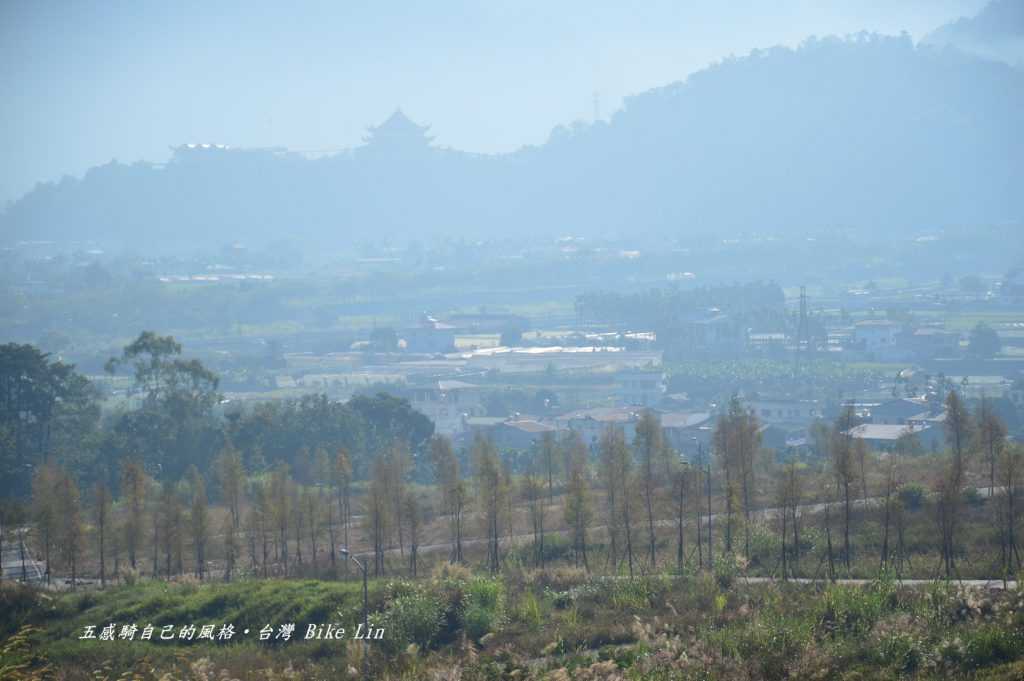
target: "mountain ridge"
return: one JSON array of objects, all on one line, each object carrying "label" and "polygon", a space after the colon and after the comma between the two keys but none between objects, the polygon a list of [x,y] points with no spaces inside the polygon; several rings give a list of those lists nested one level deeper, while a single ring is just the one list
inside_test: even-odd
[{"label": "mountain ridge", "polygon": [[883,235],[891,229],[926,230],[964,224],[1022,220],[1024,203],[1014,179],[1023,176],[1024,143],[1015,132],[1017,115],[1024,103],[1024,74],[1008,66],[958,52],[912,43],[909,38],[861,34],[846,38],[809,39],[796,49],[774,47],[716,63],[680,81],[630,97],[608,122],[555,127],[547,143],[504,154],[485,156],[418,144],[366,145],[336,156],[312,160],[260,150],[180,150],[165,167],[113,163],[91,169],[81,178],[41,184],[0,214],[0,239],[91,240],[115,245],[178,248],[233,242],[267,243],[284,238],[332,247],[386,233],[398,239],[486,236],[491,233],[682,236],[694,233],[753,231],[801,232],[846,227]]}]

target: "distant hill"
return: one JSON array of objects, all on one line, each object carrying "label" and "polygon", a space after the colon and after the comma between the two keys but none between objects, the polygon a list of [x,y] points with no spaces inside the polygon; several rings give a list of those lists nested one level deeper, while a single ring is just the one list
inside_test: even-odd
[{"label": "distant hill", "polygon": [[276,151],[181,147],[166,166],[110,164],[91,169],[84,177],[40,185],[0,215],[0,239],[96,240],[109,244],[175,248],[243,241],[252,245],[286,239],[301,245],[336,248],[361,240],[526,234],[645,234],[658,237],[713,232],[815,232],[842,227],[880,236],[960,225],[993,224],[1024,219],[1024,135],[1020,135],[1020,113],[1024,108],[1024,72],[954,50],[913,45],[908,37],[863,36],[809,40],[798,49],[772,48],[718,63],[679,82],[632,97],[610,122],[556,128],[547,143],[505,155],[483,156],[431,147],[428,131],[399,114],[370,132],[367,145],[333,157],[315,160]]},{"label": "distant hill", "polygon": [[952,46],[967,52],[1006,62],[1019,68],[1024,68],[1024,0],[992,0],[975,17],[963,18],[940,27],[923,38],[922,43],[938,46]]}]

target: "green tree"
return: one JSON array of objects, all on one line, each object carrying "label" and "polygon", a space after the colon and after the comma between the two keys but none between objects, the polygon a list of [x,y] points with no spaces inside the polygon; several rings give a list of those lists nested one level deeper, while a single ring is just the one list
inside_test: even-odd
[{"label": "green tree", "polygon": [[142,396],[142,408],[128,411],[119,416],[113,430],[120,439],[122,450],[133,455],[143,451],[153,470],[159,465],[162,475],[177,478],[192,464],[206,468],[210,452],[220,449],[223,435],[221,426],[213,416],[212,409],[220,398],[217,390],[219,378],[198,361],[181,358],[181,345],[169,336],[159,336],[148,330],[124,348],[121,356],[107,360],[106,369],[113,374],[125,366],[133,367],[136,393]]},{"label": "green tree", "polygon": [[435,425],[429,418],[412,408],[407,400],[384,393],[380,393],[375,396],[358,395],[348,402],[347,407],[362,419],[366,426],[366,449],[370,452],[386,451],[398,440],[403,441],[410,451],[420,451],[433,433]]},{"label": "green tree", "polygon": [[[99,416],[95,388],[70,365],[56,361],[32,345],[0,344],[0,479],[5,480],[6,492],[20,497],[29,491],[33,469],[41,464],[45,456],[58,452],[64,462],[82,456],[89,444],[88,431],[94,428]],[[79,461],[84,470],[88,469],[89,461]]]},{"label": "green tree", "polygon": [[987,359],[991,358],[1000,352],[1002,345],[1001,339],[996,331],[987,324],[983,322],[978,322],[970,333],[968,347],[968,354],[973,357]]}]

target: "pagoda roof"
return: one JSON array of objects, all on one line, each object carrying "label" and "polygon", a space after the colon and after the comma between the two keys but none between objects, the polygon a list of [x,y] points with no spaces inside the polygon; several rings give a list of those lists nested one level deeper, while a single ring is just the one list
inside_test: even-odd
[{"label": "pagoda roof", "polygon": [[423,136],[430,126],[422,126],[415,123],[409,118],[398,108],[382,123],[375,127],[370,127],[369,131],[375,135],[385,134],[386,135],[396,135]]}]

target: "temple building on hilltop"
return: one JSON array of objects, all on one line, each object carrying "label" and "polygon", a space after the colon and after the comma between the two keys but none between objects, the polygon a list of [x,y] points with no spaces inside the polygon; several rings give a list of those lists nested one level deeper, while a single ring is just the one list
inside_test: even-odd
[{"label": "temple building on hilltop", "polygon": [[430,126],[422,126],[415,123],[404,114],[399,108],[392,115],[377,127],[368,127],[368,133],[364,138],[365,145],[360,149],[361,152],[395,154],[406,154],[425,151],[430,148],[433,137],[426,134]]}]

